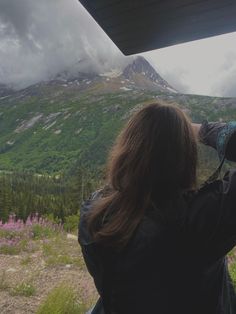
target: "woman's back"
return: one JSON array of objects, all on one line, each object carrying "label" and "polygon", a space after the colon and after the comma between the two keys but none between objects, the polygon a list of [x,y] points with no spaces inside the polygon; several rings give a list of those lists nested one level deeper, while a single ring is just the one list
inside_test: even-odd
[{"label": "woman's back", "polygon": [[[235,301],[231,283],[228,274],[225,254],[236,244],[236,172],[230,172],[223,182],[216,181],[195,193],[189,193],[170,202],[169,207],[165,212],[172,213],[171,219],[160,219],[159,211],[151,207],[146,213],[140,224],[125,250],[121,252],[113,252],[91,242],[86,231],[86,222],[81,219],[80,232],[80,239],[86,262],[93,277],[99,291],[105,290],[112,313],[141,313],[156,313],[167,314],[171,313],[214,314],[232,313],[229,309]],[[87,202],[83,208],[83,213],[90,211],[91,203],[97,199]]]},{"label": "woman's back", "polygon": [[[191,126],[186,117],[177,108],[153,104],[140,111],[124,131],[112,156],[112,166],[110,172],[110,189],[96,193],[82,206],[79,233],[79,239],[86,264],[94,280],[101,299],[93,313],[142,314],[150,313],[171,314],[175,313],[188,314],[225,314],[236,313],[235,296],[228,273],[226,255],[236,244],[236,171],[229,172],[223,180],[217,180],[207,184],[199,190],[193,189],[196,176],[196,144]],[[215,148],[219,132],[225,137],[225,127],[219,124],[206,124],[201,127],[201,135],[203,142]],[[166,120],[174,128],[167,132],[168,138],[164,140],[166,129]],[[142,153],[144,147],[147,151]]]}]

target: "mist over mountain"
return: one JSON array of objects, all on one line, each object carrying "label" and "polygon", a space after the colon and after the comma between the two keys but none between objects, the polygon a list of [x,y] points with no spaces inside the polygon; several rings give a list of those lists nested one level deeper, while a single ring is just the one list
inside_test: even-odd
[{"label": "mist over mountain", "polygon": [[43,0],[39,1],[29,0],[0,0],[0,82],[7,85],[10,85],[17,89],[21,89],[44,80],[49,80],[59,72],[70,67],[80,60],[86,60],[88,67],[97,73],[108,69],[126,61],[126,59],[104,32],[100,28],[83,7],[77,0],[66,1],[64,0]]},{"label": "mist over mountain", "polygon": [[[113,92],[119,90],[125,91],[139,89],[155,91],[172,92],[176,93],[177,91],[162,78],[145,58],[139,56],[135,58],[126,59],[126,62],[122,62],[115,68],[109,68],[105,72],[103,68],[99,73],[98,69],[89,64],[89,60],[85,59],[78,61],[73,65],[58,73],[50,79],[46,81],[42,81],[38,83],[17,91],[15,92],[19,93],[23,90],[28,93],[35,91],[38,87],[44,85],[46,86],[57,85],[63,88],[68,86],[76,88],[79,90],[84,89],[91,89],[96,88],[96,91]],[[0,83],[0,95],[5,96],[14,93],[14,90],[6,85]],[[130,60],[129,64],[126,63]]]}]

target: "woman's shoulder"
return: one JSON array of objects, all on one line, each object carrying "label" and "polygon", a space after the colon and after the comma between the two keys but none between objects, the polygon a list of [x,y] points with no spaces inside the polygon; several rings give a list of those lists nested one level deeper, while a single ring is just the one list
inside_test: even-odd
[{"label": "woman's shoulder", "polygon": [[186,222],[189,232],[198,239],[202,240],[202,243],[207,243],[207,239],[215,239],[215,243],[219,243],[224,239],[229,238],[235,233],[236,219],[236,213],[235,209],[236,199],[236,170],[229,170],[221,180],[217,180],[206,184],[198,190],[187,196],[188,207],[187,218]]},{"label": "woman's shoulder", "polygon": [[87,225],[87,216],[92,209],[95,202],[97,201],[108,194],[109,194],[110,189],[107,185],[102,188],[95,191],[83,202],[80,208],[80,216],[78,232],[78,239],[81,244],[89,244],[93,242],[89,233]]},{"label": "woman's shoulder", "polygon": [[188,192],[186,195],[186,199],[191,203],[189,204],[194,204],[199,202],[203,199],[218,200],[224,196],[225,195],[231,193],[236,195],[236,169],[232,169],[227,171],[224,176],[220,179],[215,180],[211,182],[207,182],[200,186],[200,188],[199,188],[194,191]]},{"label": "woman's shoulder", "polygon": [[197,221],[198,219],[203,220],[210,216],[213,221],[215,216],[216,216],[219,210],[220,200],[222,196],[223,188],[223,180],[214,180],[213,182],[209,182],[204,184],[199,188],[193,191],[186,193],[184,197],[187,203],[188,211],[187,213],[189,222]]},{"label": "woman's shoulder", "polygon": [[91,210],[94,202],[101,197],[101,192],[102,191],[98,190],[94,192],[82,203],[80,210],[80,216],[78,230],[78,240],[81,245],[87,245],[93,242],[90,234],[89,233],[87,224],[87,220],[86,218],[89,213]]}]

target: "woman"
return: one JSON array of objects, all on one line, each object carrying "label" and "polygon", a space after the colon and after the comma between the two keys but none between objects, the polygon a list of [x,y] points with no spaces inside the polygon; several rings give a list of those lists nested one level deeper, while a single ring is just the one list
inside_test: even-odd
[{"label": "woman", "polygon": [[[236,245],[236,172],[232,171],[226,174],[223,180],[216,180],[206,184],[202,189],[196,190],[197,144],[197,137],[206,144],[219,148],[222,161],[230,143],[228,139],[236,128],[224,124],[214,123],[201,125],[192,125],[186,116],[178,107],[155,103],[145,107],[134,115],[120,134],[110,154],[106,188],[95,193],[82,207],[79,234],[79,240],[87,267],[94,279],[100,298],[92,313],[137,314],[155,313],[162,314],[229,314],[235,311],[235,297],[227,269],[226,254]],[[224,151],[222,156],[222,146]]]}]

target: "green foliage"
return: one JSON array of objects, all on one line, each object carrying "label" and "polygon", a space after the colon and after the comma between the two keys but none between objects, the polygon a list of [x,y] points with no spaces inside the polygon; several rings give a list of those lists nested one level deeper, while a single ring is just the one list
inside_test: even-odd
[{"label": "green foliage", "polygon": [[57,235],[59,231],[59,230],[51,228],[53,227],[51,226],[43,226],[39,224],[36,224],[32,226],[32,230],[33,238],[36,239],[40,239],[49,238]]},{"label": "green foliage", "polygon": [[[70,232],[77,228],[77,214],[82,203],[97,186],[101,186],[104,174],[104,167],[108,153],[117,135],[134,110],[146,104],[160,99],[171,103],[175,102],[188,113],[194,122],[201,122],[205,119],[212,121],[226,121],[236,119],[235,99],[191,95],[171,94],[158,92],[138,91],[107,93],[96,95],[89,91],[78,94],[78,90],[62,91],[57,85],[53,86],[43,85],[40,89],[40,93],[17,98],[11,97],[0,100],[0,163],[1,167],[0,176],[0,217],[5,223],[10,213],[15,213],[17,218],[26,219],[30,214],[38,212],[40,216],[49,216],[54,221],[65,223],[65,229]],[[199,145],[200,158],[199,165],[199,185],[217,168],[218,160],[213,150]],[[40,114],[41,118],[29,127],[28,122]],[[35,87],[38,92],[39,87]]]},{"label": "green foliage", "polygon": [[[81,164],[87,169],[92,169],[96,171],[104,165],[109,150],[116,136],[135,107],[158,99],[178,103],[180,107],[186,110],[195,122],[200,122],[205,119],[212,121],[236,119],[235,100],[228,98],[222,98],[192,95],[173,94],[167,93],[136,90],[128,92],[122,92],[106,93],[97,95],[90,91],[79,93],[77,89],[62,90],[60,85],[51,86],[44,85],[36,87],[32,94],[23,95],[19,97],[12,96],[4,99],[0,99],[0,160],[1,170],[10,171],[21,171],[26,169],[35,173],[58,174],[72,172]],[[34,123],[28,123],[38,116],[40,118]]]},{"label": "green foliage", "polygon": [[76,293],[73,289],[73,288],[65,284],[61,284],[61,285],[53,289],[46,299],[41,305],[36,313],[37,314],[84,314],[86,310],[86,308],[84,304],[78,302]]},{"label": "green foliage", "polygon": [[25,220],[31,215],[37,213],[41,216],[45,216],[55,222],[65,222],[65,217],[77,214],[78,209],[83,201],[95,188],[95,183],[91,180],[91,176],[86,172],[81,170],[68,178],[61,176],[47,176],[49,175],[40,176],[36,174],[28,173],[0,173],[0,220],[7,221],[9,214],[14,213],[18,219],[19,218]]},{"label": "green foliage", "polygon": [[56,253],[55,249],[52,244],[48,243],[44,243],[42,249],[43,249],[43,253],[45,257],[52,255],[55,255],[53,254],[57,255],[57,251]]},{"label": "green foliage", "polygon": [[22,296],[29,297],[35,295],[36,291],[36,289],[33,284],[32,284],[28,282],[23,282],[19,284],[18,284],[13,288],[12,289],[10,293],[14,296]]},{"label": "green foliage", "polygon": [[[36,249],[36,244],[35,246],[33,242],[28,239],[22,239],[21,241],[14,243],[5,244],[1,244],[0,249],[0,254],[9,255],[17,255],[21,253],[22,252],[29,252],[33,253]],[[24,236],[23,233],[22,236]]]},{"label": "green foliage", "polygon": [[229,267],[229,270],[232,281],[235,288],[236,290],[236,263],[234,262],[235,263],[231,263]]},{"label": "green foliage", "polygon": [[48,221],[53,223],[54,224],[59,224],[61,223],[61,219],[59,217],[55,217],[54,218],[53,213],[51,213],[43,215],[43,219],[44,218]]},{"label": "green foliage", "polygon": [[65,218],[64,229],[67,232],[73,232],[77,230],[78,228],[79,218],[79,214],[75,215],[72,215]]},{"label": "green foliage", "polygon": [[9,255],[18,255],[21,251],[21,247],[19,245],[15,246],[9,245],[2,245],[0,248],[0,254]]}]

